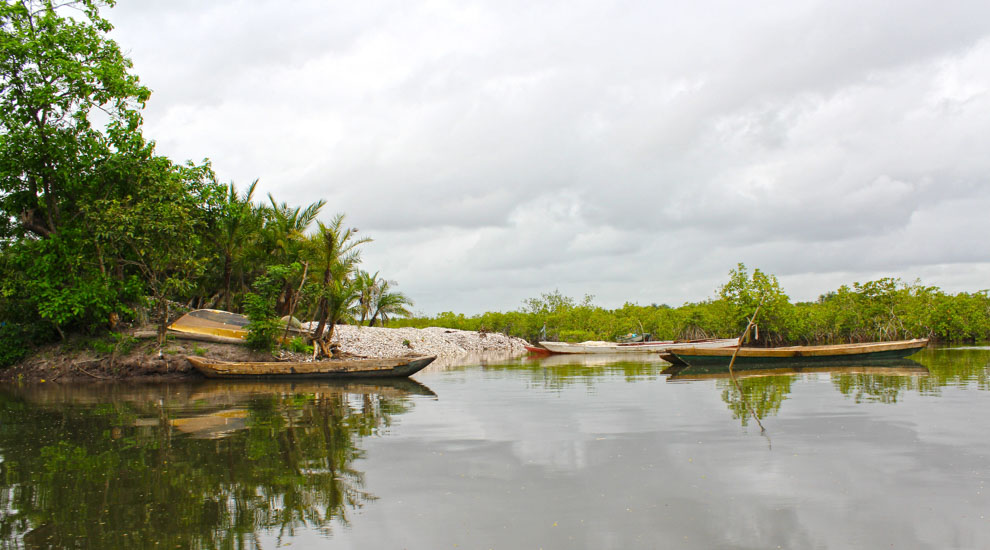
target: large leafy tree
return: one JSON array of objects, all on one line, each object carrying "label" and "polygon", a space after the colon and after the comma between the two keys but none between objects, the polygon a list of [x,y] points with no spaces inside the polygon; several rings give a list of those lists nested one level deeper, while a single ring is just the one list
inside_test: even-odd
[{"label": "large leafy tree", "polygon": [[[78,206],[103,190],[93,180],[98,166],[114,153],[142,147],[140,110],[151,94],[130,71],[132,65],[115,42],[105,37],[112,25],[98,13],[101,4],[113,5],[113,1],[69,0],[56,3],[51,0],[5,0],[0,3],[0,213],[4,238],[28,236],[46,238],[55,235],[78,214]],[[94,125],[97,119],[106,123],[102,130]]]},{"label": "large leafy tree", "polygon": [[[134,279],[92,236],[92,220],[86,219],[84,208],[96,201],[125,195],[130,191],[105,178],[114,159],[131,156],[146,158],[150,149],[140,134],[140,110],[151,93],[129,72],[131,65],[114,42],[105,37],[111,26],[99,13],[100,6],[113,3],[90,0],[5,0],[0,3],[0,252],[4,256],[0,266],[0,315],[10,328],[46,326],[63,335],[65,329],[113,325],[125,302],[142,294],[140,281]],[[45,330],[18,330],[22,333],[44,334]],[[10,347],[10,341],[0,338],[0,347]]]},{"label": "large leafy tree", "polygon": [[215,177],[209,165],[175,165],[166,157],[152,156],[148,158],[124,157],[111,164],[117,168],[104,176],[106,181],[114,181],[118,187],[129,189],[128,193],[95,200],[84,208],[85,218],[92,228],[93,238],[100,249],[108,251],[118,264],[138,274],[153,299],[159,323],[159,343],[163,342],[168,317],[168,300],[183,296],[192,290],[194,282],[204,271],[208,257],[202,252],[201,240],[209,212],[222,204],[225,188],[215,183]]}]

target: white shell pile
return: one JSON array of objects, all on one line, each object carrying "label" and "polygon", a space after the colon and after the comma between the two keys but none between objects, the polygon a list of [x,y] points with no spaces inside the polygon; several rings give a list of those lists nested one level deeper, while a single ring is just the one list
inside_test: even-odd
[{"label": "white shell pile", "polygon": [[342,325],[335,326],[332,342],[338,344],[341,351],[356,355],[371,357],[392,357],[415,353],[435,355],[439,358],[451,358],[471,353],[488,352],[523,353],[527,344],[524,340],[499,333],[483,333],[434,327],[424,329],[406,328],[392,329],[388,328]]}]

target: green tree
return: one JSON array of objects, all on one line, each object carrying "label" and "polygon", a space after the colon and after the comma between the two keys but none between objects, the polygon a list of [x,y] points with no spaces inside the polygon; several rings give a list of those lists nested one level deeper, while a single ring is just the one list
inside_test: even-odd
[{"label": "green tree", "polygon": [[407,306],[413,305],[413,301],[404,294],[400,292],[394,292],[390,291],[391,286],[396,284],[394,281],[380,280],[373,298],[374,302],[374,310],[369,322],[369,326],[373,326],[377,320],[380,320],[382,327],[386,325],[391,317],[396,316],[407,316],[412,315]]},{"label": "green tree", "polygon": [[[140,139],[140,112],[151,93],[129,71],[132,64],[121,52],[117,44],[105,36],[113,27],[99,13],[99,3],[94,0],[72,0],[56,3],[49,0],[3,1],[0,5],[0,175],[0,217],[5,221],[3,238],[30,236],[48,238],[58,233],[75,215],[79,206],[101,191],[92,179],[95,169],[115,151],[131,149]],[[97,111],[109,121],[103,131],[93,127],[92,115]]]},{"label": "green tree", "polygon": [[140,274],[154,301],[157,313],[160,346],[163,342],[169,316],[167,301],[191,290],[194,280],[202,274],[207,261],[201,254],[199,243],[207,205],[219,203],[223,188],[217,184],[210,166],[176,166],[164,157],[138,158],[126,157],[113,171],[115,177],[125,181],[130,193],[122,197],[110,197],[92,202],[84,208],[85,218],[92,220],[93,236],[102,249],[113,250],[121,264],[134,267]]},{"label": "green tree", "polygon": [[350,309],[359,298],[359,287],[351,277],[360,259],[360,253],[357,247],[372,240],[368,238],[356,238],[357,229],[343,227],[344,214],[338,214],[327,224],[318,221],[318,231],[311,237],[309,249],[315,273],[321,277],[316,287],[318,325],[314,333],[314,341],[325,355],[331,355],[328,345],[332,337],[335,325],[346,317]]},{"label": "green tree", "polygon": [[358,303],[358,310],[360,314],[359,324],[363,324],[370,316],[374,308],[375,298],[379,291],[379,285],[381,281],[378,277],[378,272],[371,274],[359,269],[355,273],[355,281],[357,285],[359,294]]},{"label": "green tree", "polygon": [[259,180],[254,180],[243,195],[239,195],[233,182],[227,185],[227,192],[215,235],[215,243],[222,257],[222,294],[224,302],[224,309],[231,311],[233,301],[232,278],[238,263],[242,261],[252,238],[256,238],[262,223],[259,210],[253,203],[253,196]]}]

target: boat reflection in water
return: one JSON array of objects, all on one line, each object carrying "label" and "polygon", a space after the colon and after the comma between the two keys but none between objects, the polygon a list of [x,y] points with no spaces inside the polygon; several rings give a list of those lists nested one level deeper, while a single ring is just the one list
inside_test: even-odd
[{"label": "boat reflection in water", "polygon": [[229,548],[254,546],[263,533],[287,535],[302,527],[327,532],[349,523],[348,514],[375,500],[355,462],[363,457],[362,439],[384,433],[396,418],[414,408],[416,400],[437,398],[429,388],[410,379],[377,382],[221,383],[208,381],[196,384],[59,386],[51,384],[0,392],[0,474],[0,535],[3,547],[196,548]]},{"label": "boat reflection in water", "polygon": [[867,365],[839,366],[794,366],[778,368],[768,368],[762,365],[756,365],[743,368],[735,367],[730,374],[728,367],[718,366],[693,366],[673,365],[665,369],[662,373],[669,375],[668,381],[672,382],[696,380],[730,378],[733,374],[738,378],[808,374],[829,374],[833,375],[850,374],[909,376],[930,374],[928,368],[910,359],[903,359],[894,364],[879,366]]},{"label": "boat reflection in water", "polygon": [[[802,376],[828,375],[836,389],[857,402],[872,401],[883,403],[895,403],[901,392],[921,387],[919,381],[931,374],[928,368],[910,359],[902,359],[883,366],[866,365],[832,366],[799,366],[768,368],[764,365],[736,367],[731,374],[726,366],[691,366],[673,365],[664,369],[668,383],[687,383],[705,381],[714,381],[721,392],[721,397],[733,414],[744,426],[748,425],[751,413],[747,403],[759,419],[776,414],[791,391],[792,383]],[[738,387],[732,381],[733,375],[738,383]]]}]

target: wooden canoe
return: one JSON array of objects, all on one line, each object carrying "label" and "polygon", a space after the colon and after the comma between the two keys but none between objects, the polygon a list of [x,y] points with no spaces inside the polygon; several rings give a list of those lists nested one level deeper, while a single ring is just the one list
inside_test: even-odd
[{"label": "wooden canoe", "polygon": [[603,354],[626,353],[660,353],[686,347],[697,348],[735,346],[738,340],[733,338],[731,339],[711,339],[687,341],[659,341],[635,343],[621,343],[598,341],[591,341],[579,343],[555,342],[538,342],[542,346],[553,353],[570,354]]},{"label": "wooden canoe", "polygon": [[186,357],[194,367],[205,376],[211,378],[257,379],[321,378],[325,379],[358,378],[407,377],[421,370],[435,360],[436,356],[420,356],[389,358],[346,359],[308,362],[233,362],[213,360],[195,356]]},{"label": "wooden canoe", "polygon": [[[866,365],[894,361],[908,357],[928,345],[928,338],[901,341],[815,346],[801,346],[766,348],[741,347],[735,359],[735,365]],[[704,366],[728,366],[736,347],[715,348],[687,347],[670,351],[675,358],[691,367]]]}]

